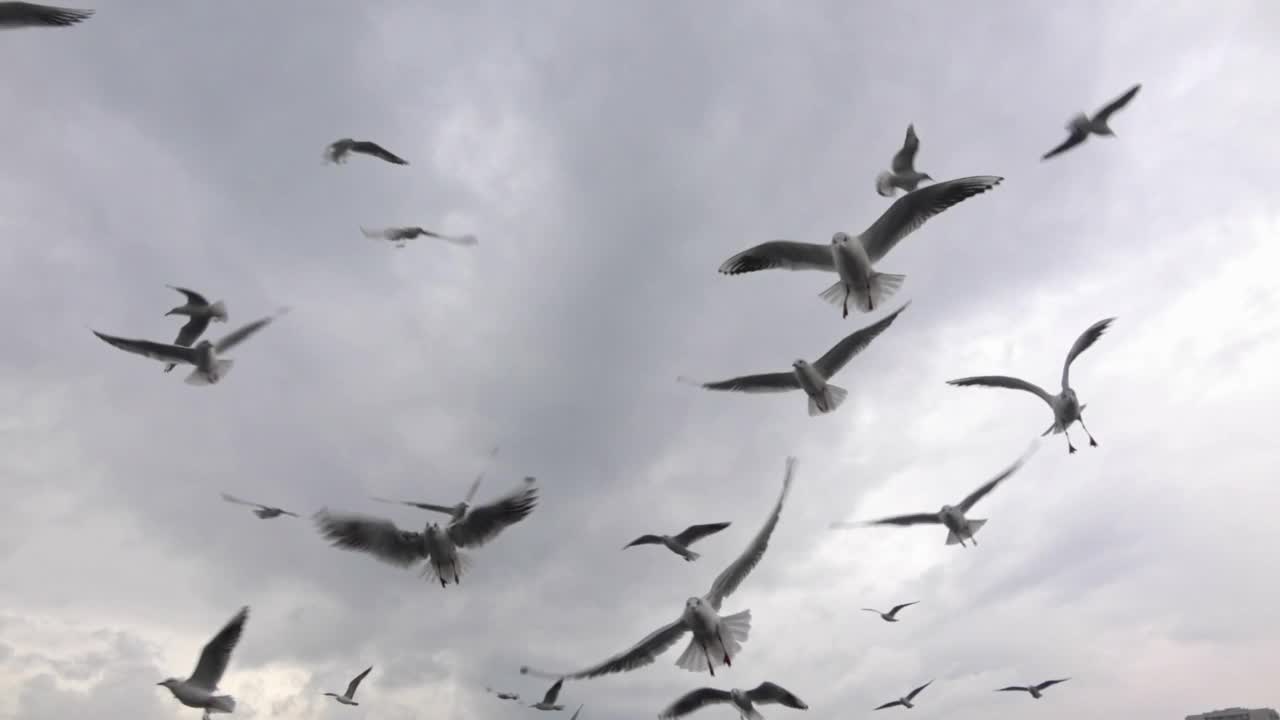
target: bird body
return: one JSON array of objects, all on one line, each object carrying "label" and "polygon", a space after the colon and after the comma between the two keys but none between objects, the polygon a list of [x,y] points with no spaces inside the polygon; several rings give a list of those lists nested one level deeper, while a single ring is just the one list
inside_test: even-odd
[{"label": "bird body", "polygon": [[13,29],[31,27],[65,27],[77,24],[91,17],[95,11],[60,7],[27,2],[0,2],[0,29]]},{"label": "bird body", "polygon": [[1066,126],[1069,136],[1062,143],[1042,156],[1042,161],[1052,158],[1084,142],[1091,134],[1107,137],[1116,136],[1108,123],[1113,114],[1127,105],[1136,95],[1142,86],[1137,84],[1113,101],[1099,110],[1092,118],[1082,112],[1075,114],[1068,122]]},{"label": "bird body", "polygon": [[914,191],[923,180],[933,181],[930,175],[916,171],[914,167],[914,160],[919,148],[919,140],[914,129],[914,124],[909,124],[902,148],[897,152],[892,160],[890,171],[880,173],[876,180],[877,192],[883,197],[893,197],[896,188],[909,192]]},{"label": "bird body", "polygon": [[333,697],[338,703],[351,706],[360,705],[354,700],[354,696],[360,684],[371,671],[374,668],[371,666],[351,680],[344,694],[340,695],[330,692],[323,693],[326,696]]},{"label": "bird body", "polygon": [[218,685],[229,663],[231,655],[239,641],[248,615],[248,607],[243,607],[203,648],[196,668],[187,679],[169,678],[157,684],[167,688],[180,703],[188,707],[204,709],[203,719],[208,720],[211,713],[232,713],[237,705],[233,696],[218,693]]},{"label": "bird body", "polygon": [[543,699],[530,705],[531,708],[537,709],[543,711],[559,711],[563,710],[563,706],[557,703],[559,693],[563,684],[564,678],[560,678],[548,689],[544,695]]}]

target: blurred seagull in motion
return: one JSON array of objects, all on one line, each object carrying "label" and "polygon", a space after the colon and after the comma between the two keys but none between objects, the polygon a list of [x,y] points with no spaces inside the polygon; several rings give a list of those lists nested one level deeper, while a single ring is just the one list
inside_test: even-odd
[{"label": "blurred seagull in motion", "polygon": [[792,362],[792,371],[741,376],[721,381],[702,383],[683,377],[676,378],[681,382],[696,385],[709,390],[754,393],[766,393],[802,390],[809,396],[808,409],[809,417],[832,412],[844,402],[848,394],[844,388],[828,383],[830,379],[892,324],[899,314],[910,305],[909,301],[899,309],[877,322],[854,332],[844,338],[812,364],[802,359]]},{"label": "blurred seagull in motion", "polygon": [[913,690],[904,697],[899,699],[882,705],[873,710],[879,710],[897,706],[902,706],[908,709],[914,708],[913,700],[916,696],[931,684],[934,681],[932,680],[927,683]]},{"label": "blurred seagull in motion", "polygon": [[[450,515],[452,522],[456,522],[464,517],[470,508],[470,504],[477,492],[485,476],[483,471],[477,475],[465,496],[464,500],[452,506],[448,506],[416,501],[396,500],[374,496],[370,496],[374,501],[392,504],[399,504]],[[496,447],[489,454],[490,459],[496,456],[500,448]]]},{"label": "blurred seagull in motion", "polygon": [[658,544],[663,545],[673,552],[681,556],[687,561],[693,561],[699,558],[700,554],[689,550],[688,546],[699,540],[723,530],[730,526],[730,521],[710,524],[692,525],[675,536],[647,534],[639,537],[627,544],[623,549],[645,544]]},{"label": "blurred seagull in motion", "polygon": [[1039,699],[1042,697],[1042,691],[1052,686],[1069,680],[1071,678],[1064,678],[1062,679],[1048,680],[1032,686],[1011,686],[998,689],[996,692],[1020,691],[1029,693],[1032,698]]},{"label": "blurred seagull in motion", "polygon": [[350,138],[342,138],[327,146],[324,155],[326,160],[331,163],[344,164],[350,153],[364,154],[381,159],[389,163],[400,165],[408,165],[407,161],[392,153],[376,143],[371,141],[357,141]]},{"label": "blurred seagull in motion", "polygon": [[862,312],[869,312],[881,306],[901,285],[906,276],[878,272],[873,268],[899,241],[919,228],[929,219],[964,200],[992,189],[1004,179],[997,176],[973,176],[943,182],[910,192],[897,200],[870,226],[858,236],[837,231],[828,245],[781,240],[766,242],[732,256],[719,267],[720,274],[734,275],[769,269],[812,270],[837,273],[841,279],[820,294],[823,299],[842,308],[843,317],[847,317],[850,300]]},{"label": "blurred seagull in motion", "polygon": [[209,720],[210,713],[233,713],[237,704],[233,696],[227,695],[217,695],[219,683],[229,663],[231,655],[240,639],[249,610],[247,606],[241,608],[237,613],[203,648],[195,670],[188,679],[170,678],[157,684],[168,688],[179,702],[188,707],[204,709],[203,720]]},{"label": "blurred seagull in motion", "polygon": [[503,700],[519,701],[520,697],[519,694],[503,691],[496,691],[491,688],[486,686],[485,688],[486,692],[493,694],[500,699]]},{"label": "blurred seagull in motion", "polygon": [[808,710],[808,705],[786,689],[767,680],[753,689],[745,691],[735,688],[728,691],[706,687],[694,690],[682,696],[659,714],[660,720],[673,720],[713,704],[730,703],[738,710],[740,717],[749,720],[763,720],[763,716],[754,708],[755,704],[778,704],[795,709]]},{"label": "blurred seagull in motion", "polygon": [[863,610],[878,614],[885,622],[898,622],[897,613],[903,609],[918,603],[920,601],[914,601],[894,606],[891,610],[886,613],[872,608],[863,608]]},{"label": "blurred seagull in motion", "polygon": [[1069,373],[1072,362],[1082,353],[1094,344],[1108,329],[1115,318],[1108,318],[1093,324],[1080,335],[1068,352],[1061,375],[1061,392],[1055,396],[1038,386],[1022,379],[1006,376],[977,376],[951,380],[946,383],[955,386],[980,386],[1022,390],[1036,395],[1048,404],[1054,415],[1054,422],[1040,437],[1050,434],[1065,434],[1070,455],[1077,451],[1069,436],[1068,429],[1072,423],[1079,422],[1089,439],[1090,445],[1095,448],[1098,444],[1086,427],[1082,417],[1085,406],[1080,404],[1076,394],[1069,384]]},{"label": "blurred seagull in motion", "polygon": [[690,631],[693,637],[675,663],[679,668],[694,672],[709,670],[713,677],[718,665],[732,665],[732,657],[738,653],[749,635],[751,614],[749,609],[726,617],[719,614],[723,601],[737,589],[763,557],[778,520],[793,480],[796,459],[788,456],[781,494],[765,523],[741,555],[716,577],[708,593],[701,597],[689,597],[680,618],[655,631],[630,648],[586,669],[570,673],[551,673],[522,666],[520,672],[538,677],[584,679],[634,670],[651,664]]},{"label": "blurred seagull in motion", "polygon": [[457,245],[470,246],[478,244],[476,236],[470,234],[460,235],[446,235],[427,230],[417,226],[409,227],[392,227],[373,230],[361,227],[361,231],[367,238],[389,240],[399,248],[406,247],[407,241],[422,236],[436,238]]},{"label": "blurred seagull in motion", "polygon": [[557,703],[558,696],[563,684],[563,678],[556,681],[545,693],[543,699],[536,703],[530,705],[530,707],[543,711],[558,711],[563,710],[563,706]]},{"label": "blurred seagull in motion", "polygon": [[914,124],[909,124],[903,146],[893,157],[890,171],[880,173],[876,180],[876,190],[882,197],[893,197],[896,188],[908,192],[916,190],[919,183],[926,180],[933,181],[932,177],[926,173],[917,172],[914,167],[914,160],[919,148],[919,140],[914,129]]},{"label": "blurred seagull in motion", "polygon": [[340,695],[330,692],[323,693],[326,696],[332,697],[339,703],[353,706],[360,705],[354,700],[354,696],[360,684],[371,671],[373,667],[372,665],[351,680],[344,694]]},{"label": "blurred seagull in motion", "polygon": [[77,24],[91,17],[95,11],[60,7],[27,2],[0,2],[0,29],[14,29],[28,27],[65,27]]},{"label": "blurred seagull in motion", "polygon": [[[185,288],[169,285],[168,287],[183,294],[186,298],[186,303],[171,310],[164,315],[184,315],[189,317],[188,322],[182,326],[174,342],[177,346],[190,347],[204,333],[211,321],[227,322],[228,316],[225,304],[221,301],[211,303],[201,294]],[[170,372],[177,364],[170,363],[165,367],[164,372]]]},{"label": "blurred seagull in motion", "polygon": [[262,519],[270,519],[283,515],[287,515],[293,517],[299,517],[298,514],[276,507],[264,505],[244,500],[225,493],[221,493],[222,499],[229,503],[243,505],[257,508],[252,512],[258,517]]},{"label": "blurred seagull in motion", "polygon": [[1066,126],[1069,135],[1067,139],[1042,157],[1042,161],[1052,158],[1084,142],[1090,134],[1108,137],[1116,136],[1108,123],[1112,114],[1123,108],[1134,98],[1141,88],[1141,84],[1137,84],[1113,101],[1099,110],[1092,118],[1081,112],[1072,117]]}]

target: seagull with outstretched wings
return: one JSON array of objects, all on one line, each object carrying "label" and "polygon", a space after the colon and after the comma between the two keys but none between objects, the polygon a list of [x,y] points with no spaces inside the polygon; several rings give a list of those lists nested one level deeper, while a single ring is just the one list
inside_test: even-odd
[{"label": "seagull with outstretched wings", "polygon": [[910,602],[896,605],[886,613],[872,608],[863,608],[864,611],[872,612],[878,614],[885,622],[898,622],[897,615],[904,608],[917,604],[919,601]]},{"label": "seagull with outstretched wings", "polygon": [[1098,111],[1092,118],[1081,112],[1072,117],[1066,126],[1069,136],[1062,143],[1042,156],[1042,161],[1052,158],[1084,142],[1092,134],[1111,138],[1116,135],[1107,122],[1114,113],[1123,108],[1134,98],[1141,88],[1141,84],[1137,84]]},{"label": "seagull with outstretched wings", "polygon": [[371,229],[361,226],[361,231],[367,238],[391,241],[398,248],[406,247],[407,241],[422,236],[434,238],[456,245],[467,246],[477,245],[478,241],[475,235],[468,234],[458,235],[449,235],[427,230],[419,226],[405,227],[391,227],[380,229]]},{"label": "seagull with outstretched wings", "polygon": [[623,549],[646,544],[660,544],[682,557],[687,561],[693,561],[699,558],[700,554],[690,550],[688,546],[699,540],[723,530],[730,526],[731,522],[721,522],[717,523],[693,525],[674,536],[647,534],[640,536],[626,545]]},{"label": "seagull with outstretched wings", "polygon": [[232,654],[241,637],[249,610],[247,606],[240,609],[237,613],[203,648],[195,670],[187,679],[169,678],[157,684],[168,688],[179,702],[188,707],[203,709],[202,720],[209,720],[210,713],[233,713],[237,704],[233,696],[218,693],[218,685],[228,665]]},{"label": "seagull with outstretched wings", "polygon": [[1063,679],[1048,680],[1035,685],[1027,686],[1010,686],[998,689],[996,692],[1009,692],[1013,691],[1026,692],[1030,694],[1032,698],[1039,699],[1042,697],[1042,692],[1049,687],[1069,680],[1071,678],[1061,678]]},{"label": "seagull with outstretched wings", "polygon": [[[189,289],[170,285],[168,287],[181,293],[186,297],[186,303],[170,310],[164,316],[184,315],[190,318],[181,328],[173,344],[190,348],[198,338],[204,333],[211,321],[225,322],[229,319],[224,301],[211,303],[201,294]],[[177,364],[170,363],[165,367],[164,372],[170,372]]]},{"label": "seagull with outstretched wings", "polygon": [[758,704],[778,704],[795,709],[808,710],[808,705],[791,692],[773,682],[765,681],[753,689],[743,690],[736,688],[727,691],[714,688],[699,688],[683,695],[659,714],[660,720],[674,720],[711,705],[723,703],[732,704],[738,711],[742,720],[763,720],[763,716],[754,707]]},{"label": "seagull with outstretched wings", "polygon": [[893,197],[896,188],[908,192],[916,190],[920,182],[933,180],[929,174],[916,171],[914,167],[914,160],[919,148],[919,140],[912,123],[907,130],[903,146],[893,157],[890,171],[880,173],[876,180],[876,190],[882,197]]},{"label": "seagull with outstretched wings", "polygon": [[371,666],[356,676],[350,681],[344,694],[340,695],[330,692],[324,692],[325,696],[333,697],[338,703],[353,706],[360,704],[354,700],[354,696],[360,684],[371,671],[374,667]]},{"label": "seagull with outstretched wings", "polygon": [[900,706],[910,709],[914,707],[913,701],[915,697],[931,684],[933,680],[923,685],[916,688],[905,696],[894,701],[886,703],[874,709],[879,710],[886,709],[891,707]]},{"label": "seagull with outstretched wings", "polygon": [[392,164],[401,165],[408,165],[407,161],[392,153],[376,143],[371,141],[359,141],[348,138],[342,138],[330,144],[325,151],[325,159],[330,163],[343,164],[351,153],[362,154],[378,158]]},{"label": "seagull with outstretched wings", "polygon": [[278,507],[264,505],[259,503],[244,500],[226,493],[221,493],[222,499],[229,503],[243,505],[256,508],[253,512],[256,516],[262,519],[269,519],[284,515],[295,517],[300,517],[295,513],[291,512]]}]

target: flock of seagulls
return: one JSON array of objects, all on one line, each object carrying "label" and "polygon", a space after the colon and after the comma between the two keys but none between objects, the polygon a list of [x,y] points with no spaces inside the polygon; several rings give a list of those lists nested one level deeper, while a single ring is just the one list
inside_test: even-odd
[{"label": "flock of seagulls", "polygon": [[[941,182],[914,168],[920,140],[912,123],[889,168],[875,178],[876,193],[887,198],[904,191],[862,234],[836,232],[828,245],[775,239],[734,254],[718,268],[721,274],[736,275],[770,269],[834,272],[839,280],[818,294],[848,317],[850,309],[867,314],[880,309],[902,286],[906,275],[881,272],[876,267],[898,242],[947,209],[998,186],[1005,178],[980,174]],[[516,489],[486,503],[472,505],[484,475],[476,477],[462,501],[453,505],[372,497],[374,501],[400,504],[448,516],[448,522],[425,522],[420,531],[402,529],[384,517],[321,509],[312,516],[320,535],[336,548],[362,553],[386,564],[405,569],[421,564],[421,574],[445,587],[460,584],[470,559],[462,552],[485,545],[530,515],[539,501],[536,479],[527,476]],[[549,672],[522,665],[520,674],[556,680],[532,709],[551,712],[564,710],[559,698],[564,682],[635,671],[647,666],[689,636],[674,665],[688,671],[716,674],[717,668],[732,667],[753,629],[750,609],[724,615],[724,604],[762,560],[778,523],[795,476],[796,459],[788,456],[779,495],[762,526],[738,557],[715,577],[706,593],[687,598],[678,617],[620,652],[575,671]],[[122,350],[163,362],[167,373],[180,364],[194,367],[186,382],[195,385],[217,385],[235,362],[223,355],[268,325],[288,308],[240,327],[215,342],[200,339],[212,322],[228,322],[227,305],[190,289],[171,285],[186,301],[164,314],[187,317],[173,343],[124,338],[93,331],[103,341]],[[760,393],[805,391],[810,417],[835,412],[849,393],[829,381],[889,328],[911,301],[883,318],[844,337],[816,361],[795,360],[790,371],[740,376],[718,382],[692,383],[708,390]],[[244,630],[250,608],[244,606],[204,647],[194,670],[187,679],[169,678],[161,682],[182,705],[203,710],[204,720],[214,713],[234,713],[236,700],[218,686]],[[1063,367],[1060,392],[1053,394],[1028,381],[1004,375],[972,376],[949,381],[950,385],[1006,388],[1026,391],[1043,399],[1053,412],[1053,423],[1041,435],[1064,434],[1070,454],[1076,452],[1067,430],[1077,422],[1095,448],[1097,443],[1083,422],[1083,405],[1068,381],[1071,364],[1109,329],[1115,318],[1106,318],[1088,327],[1070,348]],[[935,511],[898,515],[869,521],[832,523],[831,528],[882,526],[941,525],[947,529],[946,545],[977,546],[976,534],[988,520],[967,517],[975,505],[1024,466],[1035,446],[1030,451],[958,502]],[[766,680],[750,690],[703,687],[684,694],[659,713],[660,720],[679,718],[714,704],[730,704],[747,720],[763,720],[757,705],[774,704],[805,711],[809,706],[789,690]],[[95,12],[22,2],[0,2],[0,29],[71,26],[89,19]],[[1090,135],[1112,137],[1111,116],[1131,102],[1142,86],[1137,84],[1091,117],[1079,112],[1068,123],[1069,138],[1042,157],[1048,160],[1082,143]],[[690,546],[731,526],[728,521],[693,525],[674,535],[644,534],[623,546],[661,545],[690,563],[700,557]],[[373,141],[341,138],[324,149],[325,162],[343,164],[355,153],[404,167],[409,162]],[[476,245],[474,235],[447,235],[412,226],[361,230],[365,236],[404,247],[409,240],[424,236],[459,245]],[[299,517],[297,513],[222,493],[224,502],[251,507],[258,518]],[[355,696],[362,681],[373,671],[372,665],[352,679],[344,693],[323,693],[342,705],[358,705]],[[1047,688],[1068,681],[1064,677],[1032,685],[1000,687],[996,692],[1025,692],[1037,700]],[[878,708],[910,707],[933,680]],[[921,601],[897,604],[886,612],[864,607],[889,623],[899,622],[899,612]],[[520,701],[518,692],[484,690],[504,701]]]}]

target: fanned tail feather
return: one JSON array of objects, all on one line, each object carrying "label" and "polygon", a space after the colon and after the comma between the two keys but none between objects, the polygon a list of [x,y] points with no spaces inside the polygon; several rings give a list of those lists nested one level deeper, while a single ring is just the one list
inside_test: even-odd
[{"label": "fanned tail feather", "polygon": [[470,556],[462,552],[456,552],[456,568],[452,566],[447,566],[443,568],[437,568],[434,562],[430,559],[423,567],[420,574],[422,578],[433,581],[439,581],[443,580],[445,584],[453,583],[458,585],[461,576],[466,574],[472,563]]},{"label": "fanned tail feather", "polygon": [[186,383],[190,385],[197,386],[210,385],[215,384],[226,376],[234,365],[234,359],[219,359],[215,361],[215,368],[213,374],[208,374],[198,368],[192,371],[184,381]]},{"label": "fanned tail feather", "polygon": [[209,712],[233,713],[236,706],[236,702],[233,696],[225,695],[212,697]]},{"label": "fanned tail feather", "polygon": [[893,177],[892,173],[886,171],[880,173],[876,179],[876,189],[879,195],[886,197],[892,197],[895,193],[895,188],[892,182]]},{"label": "fanned tail feather", "polygon": [[842,404],[846,399],[848,395],[848,391],[841,387],[828,384],[823,391],[821,403],[815,396],[809,396],[809,416],[815,416],[832,412]]},{"label": "fanned tail feather", "polygon": [[869,289],[866,296],[856,293],[853,298],[856,302],[858,309],[863,312],[870,312],[882,306],[901,286],[905,279],[905,275],[873,272],[869,282]]}]

